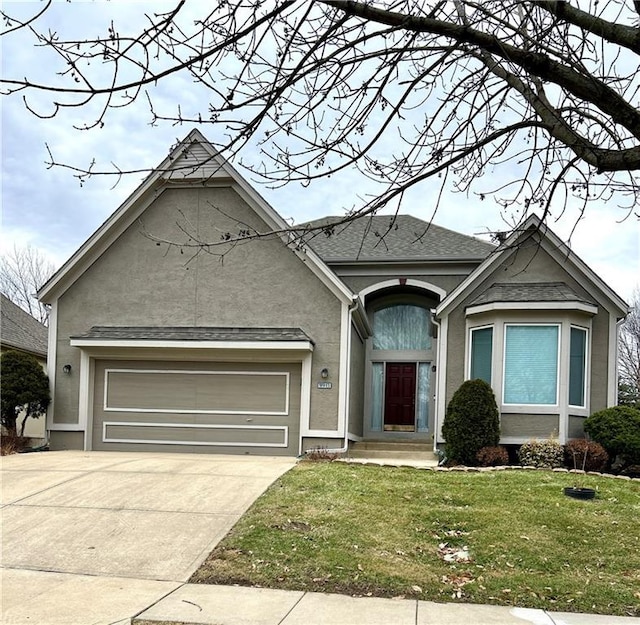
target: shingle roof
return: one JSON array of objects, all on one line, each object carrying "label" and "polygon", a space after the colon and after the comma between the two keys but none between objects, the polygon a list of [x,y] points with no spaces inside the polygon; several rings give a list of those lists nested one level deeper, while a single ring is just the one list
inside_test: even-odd
[{"label": "shingle roof", "polygon": [[73,339],[131,340],[199,341],[243,341],[247,342],[286,341],[286,342],[305,341],[313,342],[300,328],[259,328],[229,327],[202,327],[180,326],[154,327],[130,327],[94,326],[88,333],[71,337]]},{"label": "shingle roof", "polygon": [[[318,231],[303,237],[310,247],[326,262],[341,262],[443,260],[482,260],[497,248],[491,244],[480,240],[421,220],[409,215],[378,215],[370,217],[364,217],[336,227],[329,231]],[[319,226],[329,226],[345,217],[331,216],[301,224],[301,227],[315,228]]]},{"label": "shingle roof", "polygon": [[15,304],[1,293],[1,316],[0,339],[3,347],[13,348],[46,358],[48,346],[48,329],[28,313]]},{"label": "shingle roof", "polygon": [[566,284],[562,282],[548,282],[544,283],[495,283],[468,305],[473,306],[498,302],[579,302],[596,305],[578,294]]}]

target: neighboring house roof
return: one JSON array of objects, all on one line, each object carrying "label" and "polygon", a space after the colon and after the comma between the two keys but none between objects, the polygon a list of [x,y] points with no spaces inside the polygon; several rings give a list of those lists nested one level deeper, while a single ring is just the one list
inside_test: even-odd
[{"label": "neighboring house roof", "polygon": [[[492,244],[424,221],[410,215],[376,215],[362,218],[330,228],[303,235],[303,239],[327,263],[349,262],[390,262],[428,260],[483,260],[497,248]],[[333,224],[345,218],[337,216],[330,216],[299,225],[303,228],[316,228]]]},{"label": "neighboring house roof", "polygon": [[30,353],[37,356],[46,357],[48,345],[48,328],[14,303],[4,295],[0,294],[1,300],[0,309],[1,313],[0,342],[3,347],[11,348]]},{"label": "neighboring house roof", "polygon": [[547,282],[545,283],[495,283],[468,305],[475,306],[489,303],[502,302],[526,303],[531,302],[580,302],[593,305],[595,303],[579,295],[564,282]]},{"label": "neighboring house roof", "polygon": [[288,341],[292,342],[303,341],[314,342],[299,328],[261,328],[199,327],[184,326],[176,327],[126,327],[94,326],[86,334],[69,337],[73,339],[133,340],[191,341],[240,341],[255,342]]}]

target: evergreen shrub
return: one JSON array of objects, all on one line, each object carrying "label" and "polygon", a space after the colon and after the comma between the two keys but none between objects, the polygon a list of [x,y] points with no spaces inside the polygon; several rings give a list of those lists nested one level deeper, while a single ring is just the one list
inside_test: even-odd
[{"label": "evergreen shrub", "polygon": [[[45,414],[50,400],[49,381],[41,366],[34,356],[19,351],[9,351],[2,353],[0,359],[1,366],[0,375],[1,388],[0,407],[1,422],[10,436],[23,436],[26,419],[30,417],[37,418]],[[20,415],[22,418],[21,432],[17,432],[17,420]]]},{"label": "evergreen shrub", "polygon": [[605,448],[611,458],[618,458],[628,465],[640,464],[640,410],[627,406],[615,406],[594,413],[585,420],[584,429],[591,437]]},{"label": "evergreen shrub", "polygon": [[489,384],[481,379],[465,381],[457,390],[448,405],[442,429],[445,440],[446,455],[451,463],[459,463],[472,466],[477,464],[477,453],[484,447],[493,447],[498,445],[500,434],[498,411],[494,394]]}]

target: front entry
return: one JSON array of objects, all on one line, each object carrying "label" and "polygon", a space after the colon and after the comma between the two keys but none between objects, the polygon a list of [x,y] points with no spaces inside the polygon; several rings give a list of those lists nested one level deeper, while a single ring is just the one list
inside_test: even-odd
[{"label": "front entry", "polygon": [[434,393],[432,380],[435,369],[433,365],[437,355],[437,340],[432,322],[432,309],[438,305],[438,298],[402,285],[399,289],[385,289],[380,293],[367,297],[366,304],[373,332],[366,344],[366,356],[363,436],[364,440],[405,441],[428,441],[432,434]]},{"label": "front entry", "polygon": [[416,363],[387,363],[386,370],[384,416],[384,431],[409,432],[415,432],[416,372]]}]

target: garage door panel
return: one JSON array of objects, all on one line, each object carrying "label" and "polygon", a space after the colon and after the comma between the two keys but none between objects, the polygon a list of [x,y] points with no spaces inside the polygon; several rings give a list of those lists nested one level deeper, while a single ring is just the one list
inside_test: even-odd
[{"label": "garage door panel", "polygon": [[297,455],[298,449],[300,410],[301,363],[261,363],[173,362],[96,360],[94,364],[93,431],[93,449],[144,450],[191,451],[195,450],[228,453],[268,453]]},{"label": "garage door panel", "polygon": [[196,402],[198,410],[224,411],[231,413],[277,414],[284,415],[288,414],[289,372],[237,373],[224,372],[200,377],[198,381]]},{"label": "garage door panel", "polygon": [[151,444],[162,442],[178,445],[217,446],[282,447],[286,448],[288,444],[288,426],[239,426],[200,424],[172,424],[133,422],[105,422],[103,424],[103,443],[128,443]]},{"label": "garage door panel", "polygon": [[105,369],[105,395],[104,410],[111,411],[201,412],[236,414],[288,414],[289,372],[196,371],[119,369]]}]

